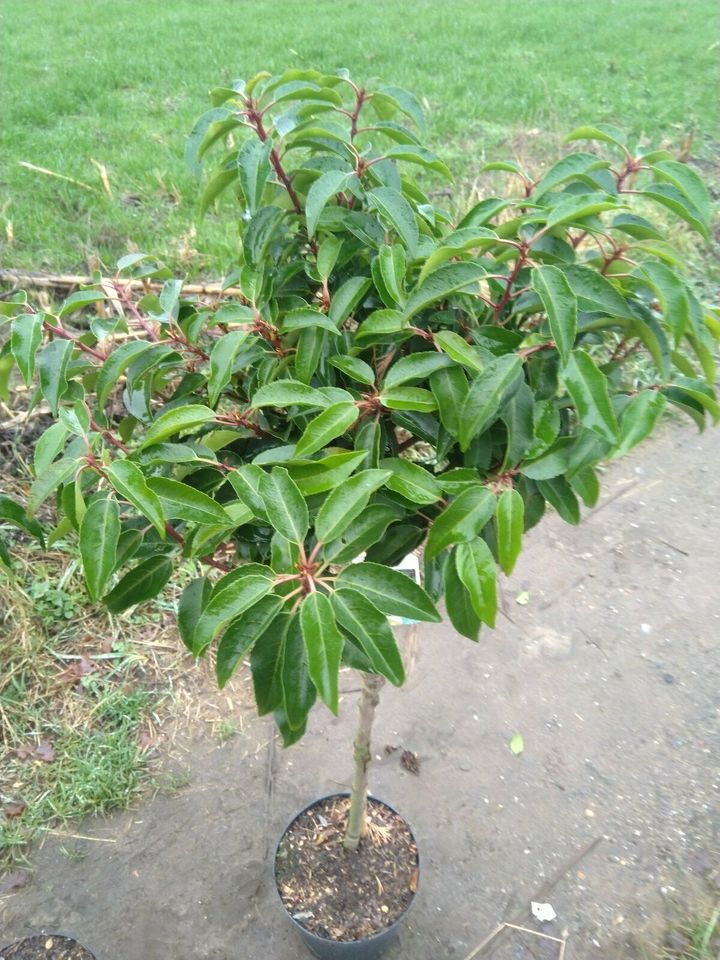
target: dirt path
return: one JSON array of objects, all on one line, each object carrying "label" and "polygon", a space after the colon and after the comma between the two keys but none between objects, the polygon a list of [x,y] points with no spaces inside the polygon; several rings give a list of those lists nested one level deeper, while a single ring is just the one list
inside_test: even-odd
[{"label": "dirt path", "polygon": [[[457,636],[448,624],[420,628],[414,668],[407,689],[386,691],[377,724],[374,792],[403,811],[418,833],[423,871],[416,903],[390,960],[460,960],[502,920],[521,918],[533,927],[528,905],[555,879],[548,898],[559,916],[544,932],[568,937],[567,960],[591,960],[638,957],[641,940],[657,938],[678,904],[702,905],[719,889],[720,818],[718,756],[720,590],[718,584],[720,434],[670,426],[653,444],[607,471],[602,503],[577,530],[552,517],[529,535],[528,549],[504,590],[504,616],[477,646]],[[69,931],[97,952],[98,960],[298,960],[303,951],[275,905],[269,863],[276,838],[293,812],[315,796],[346,786],[350,771],[349,741],[355,717],[352,675],[339,720],[316,709],[309,738],[285,753],[274,746],[269,723],[249,717],[243,733],[220,747],[202,738],[188,745],[189,787],[110,820],[86,822],[78,832],[95,839],[70,844],[53,839],[35,854],[35,885],[0,901],[0,940],[51,929]],[[490,954],[496,960],[557,956],[557,946],[508,937]],[[420,757],[419,777],[400,769],[398,751],[385,757],[384,744],[404,746]],[[525,737],[523,756],[514,757],[507,743],[515,730]],[[599,844],[574,865],[574,858],[598,837]]]}]

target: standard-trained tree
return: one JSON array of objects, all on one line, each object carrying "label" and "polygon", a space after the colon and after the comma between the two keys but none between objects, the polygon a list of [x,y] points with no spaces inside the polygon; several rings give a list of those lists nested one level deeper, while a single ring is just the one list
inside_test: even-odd
[{"label": "standard-trained tree", "polygon": [[[572,525],[598,498],[597,462],[624,454],[650,433],[668,402],[702,426],[720,415],[713,387],[719,317],[703,309],[662,229],[645,217],[658,206],[707,239],[711,212],[707,190],[693,170],[666,151],[638,152],[610,127],[580,127],[567,140],[599,142],[602,153],[571,152],[536,179],[516,164],[490,165],[515,175],[516,195],[484,199],[456,219],[433,199],[432,178],[450,176],[445,164],[420,142],[424,113],[413,95],[389,85],[359,86],[344,72],[329,76],[312,70],[263,75],[212,91],[213,109],[197,122],[187,157],[196,166],[214,144],[224,153],[203,194],[204,211],[226,190],[240,201],[238,258],[221,296],[188,295],[169,271],[141,254],[123,257],[117,277],[72,294],[56,313],[41,312],[20,295],[0,307],[12,330],[0,355],[5,378],[12,357],[36,404],[46,404],[52,422],[36,443],[27,505],[0,498],[0,521],[80,551],[89,595],[115,614],[158,595],[176,570],[196,569],[179,602],[178,623],[183,641],[196,657],[213,648],[220,685],[249,657],[259,713],[273,713],[286,745],[300,739],[317,696],[336,713],[339,669],[351,665],[366,677],[347,845],[355,847],[362,832],[372,717],[380,678],[403,684],[403,664],[387,615],[438,622],[435,602],[443,597],[453,627],[471,640],[496,618],[496,569],[510,573],[521,549],[523,532],[539,521],[548,504]],[[393,568],[406,554],[423,549],[424,589]],[[52,497],[59,520],[47,536]]]}]

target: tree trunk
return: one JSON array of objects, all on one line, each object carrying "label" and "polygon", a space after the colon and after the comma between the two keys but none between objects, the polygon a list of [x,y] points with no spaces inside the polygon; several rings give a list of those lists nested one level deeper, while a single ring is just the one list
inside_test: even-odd
[{"label": "tree trunk", "polygon": [[362,690],[359,706],[359,718],[354,748],[355,769],[352,786],[351,803],[344,841],[345,848],[355,850],[366,831],[367,787],[367,772],[372,758],[371,749],[371,737],[376,708],[379,702],[379,694],[385,680],[382,676],[361,673]]}]

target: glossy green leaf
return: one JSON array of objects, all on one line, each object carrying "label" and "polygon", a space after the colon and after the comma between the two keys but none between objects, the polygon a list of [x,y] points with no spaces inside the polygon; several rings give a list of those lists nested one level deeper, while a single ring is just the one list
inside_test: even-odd
[{"label": "glossy green leaf", "polygon": [[538,200],[551,190],[569,181],[579,179],[593,170],[608,166],[608,162],[600,159],[594,154],[578,152],[566,156],[554,164],[535,185],[532,195],[532,200]]},{"label": "glossy green leaf", "polygon": [[700,234],[704,239],[709,240],[710,234],[703,212],[698,210],[682,191],[670,182],[657,182],[645,186],[640,194],[670,210]]},{"label": "glossy green leaf", "polygon": [[210,598],[212,591],[212,583],[205,577],[199,577],[190,581],[184,589],[178,604],[177,623],[179,633],[184,644],[190,652],[196,655],[196,650],[193,641],[195,629],[202,613]]},{"label": "glossy green leaf", "polygon": [[399,386],[406,383],[426,379],[437,370],[452,366],[453,362],[449,357],[435,351],[413,353],[403,357],[390,366],[385,376],[383,390]]},{"label": "glossy green leaf", "polygon": [[95,290],[83,290],[74,293],[64,300],[58,315],[61,318],[73,312],[98,302],[104,301],[108,298],[105,293]]},{"label": "glossy green leaf", "polygon": [[176,434],[191,432],[215,418],[215,411],[200,403],[172,408],[162,413],[151,423],[139,448],[142,449],[152,444],[159,443]]},{"label": "glossy green leaf", "polygon": [[482,622],[475,608],[472,595],[461,579],[454,559],[452,556],[444,566],[444,595],[447,612],[451,622],[457,631],[463,636],[474,641],[478,640]]},{"label": "glossy green leaf", "polygon": [[439,483],[429,471],[420,465],[399,457],[380,460],[379,465],[380,469],[390,470],[391,474],[385,483],[386,487],[414,503],[427,505],[436,503],[442,496],[442,490]]},{"label": "glossy green leaf", "polygon": [[240,183],[247,206],[251,214],[256,213],[262,201],[262,197],[271,171],[270,156],[272,145],[272,141],[268,139],[263,143],[252,137],[244,142],[237,155],[237,167]]},{"label": "glossy green leaf", "polygon": [[387,408],[393,410],[405,410],[423,412],[432,412],[437,409],[437,403],[432,392],[423,388],[401,386],[385,388],[381,391],[380,402]]},{"label": "glossy green leaf", "polygon": [[251,649],[250,659],[254,692],[258,712],[261,716],[278,708],[283,701],[282,670],[285,644],[290,623],[292,618],[289,612],[280,612],[270,625],[256,640]]},{"label": "glossy green leaf", "polygon": [[310,676],[321,698],[333,713],[338,714],[338,677],[344,640],[337,626],[332,604],[327,596],[318,592],[313,592],[304,598],[300,608],[300,620],[303,638],[307,655]]},{"label": "glossy green leaf", "polygon": [[610,399],[607,379],[597,367],[590,356],[582,350],[576,350],[571,353],[570,359],[562,373],[563,380],[571,396],[583,426],[592,430],[611,442],[618,441],[619,427]]},{"label": "glossy green leaf", "polygon": [[469,593],[471,604],[476,615],[481,621],[492,628],[495,626],[497,610],[497,569],[492,553],[486,542],[479,537],[468,542],[457,545],[447,566],[455,566],[458,577]]},{"label": "glossy green leaf", "polygon": [[216,584],[211,596],[198,621],[193,636],[193,647],[198,655],[202,653],[220,631],[270,592],[273,584],[271,568],[263,568],[258,564],[248,564],[245,569],[240,567],[224,577]]},{"label": "glossy green leaf", "polygon": [[276,466],[269,474],[265,474],[260,484],[260,492],[268,518],[274,529],[293,543],[303,543],[308,531],[309,523],[308,509],[304,497],[286,469]]},{"label": "glossy green leaf", "polygon": [[172,560],[157,555],[144,560],[126,574],[122,578],[108,594],[103,597],[103,601],[111,613],[117,614],[132,606],[151,599],[158,595],[171,577],[173,570]]},{"label": "glossy green leaf", "polygon": [[360,359],[349,355],[337,355],[329,358],[329,363],[357,382],[371,386],[375,383],[375,375],[371,366]]},{"label": "glossy green leaf", "polygon": [[102,595],[115,568],[117,551],[120,533],[120,516],[117,502],[113,497],[93,501],[87,509],[80,524],[79,543],[85,580],[90,598],[96,600]]},{"label": "glossy green leaf", "polygon": [[29,386],[32,382],[35,369],[36,354],[42,339],[42,328],[44,315],[40,313],[21,314],[12,321],[11,330],[11,350],[24,381]]},{"label": "glossy green leaf", "polygon": [[403,663],[392,629],[385,615],[362,593],[349,587],[332,592],[331,601],[337,620],[357,641],[376,673],[385,677],[396,686],[401,686],[405,678]]},{"label": "glossy green leaf", "polygon": [[613,457],[622,456],[651,434],[666,405],[665,397],[657,391],[649,390],[641,390],[637,395],[633,397],[623,411],[620,420],[620,441]]},{"label": "glossy green leaf", "polygon": [[657,178],[667,182],[675,187],[689,202],[697,213],[704,227],[709,230],[712,217],[712,199],[704,182],[692,168],[686,164],[673,160],[662,160],[651,165]]},{"label": "glossy green leaf", "polygon": [[575,341],[577,329],[577,300],[563,272],[555,266],[548,266],[535,267],[531,275],[531,285],[540,298],[546,311],[551,332],[563,364],[567,362]]},{"label": "glossy green leaf", "polygon": [[547,502],[554,508],[564,521],[573,525],[579,524],[581,516],[578,501],[568,481],[562,475],[549,480],[537,481],[538,490]]},{"label": "glossy green leaf", "polygon": [[580,497],[585,505],[589,508],[595,507],[600,495],[600,485],[598,477],[592,467],[586,467],[572,475],[569,479],[570,484],[575,493]]},{"label": "glossy green leaf", "polygon": [[307,456],[324,448],[332,440],[344,434],[356,421],[359,415],[357,406],[351,402],[339,402],[328,407],[308,424],[295,449],[295,457]]},{"label": "glossy green leaf", "polygon": [[44,545],[44,535],[42,527],[37,520],[30,518],[23,507],[16,503],[7,496],[0,494],[0,524],[4,523],[8,523],[24,531]]},{"label": "glossy green leaf", "polygon": [[404,315],[409,318],[423,310],[432,304],[443,300],[456,292],[464,290],[470,287],[474,293],[478,291],[477,284],[487,272],[483,266],[474,262],[460,262],[443,265],[432,273],[410,294],[405,307]]},{"label": "glossy green leaf", "polygon": [[161,537],[165,538],[165,520],[160,499],[148,486],[140,469],[131,460],[116,460],[105,469],[111,484],[120,496],[128,501],[144,516],[150,521]]},{"label": "glossy green leaf", "polygon": [[295,461],[288,465],[287,469],[304,496],[309,496],[334,489],[351,475],[367,456],[364,451],[349,451],[344,453],[331,454],[318,460],[308,461]]},{"label": "glossy green leaf", "polygon": [[56,422],[47,428],[36,442],[35,446],[33,463],[35,475],[39,476],[55,459],[63,449],[68,436],[68,428],[61,422]]},{"label": "glossy green leaf", "polygon": [[349,588],[358,591],[383,613],[422,621],[439,622],[441,618],[430,598],[424,590],[406,575],[390,568],[374,563],[364,562],[347,566],[335,581],[337,589]]},{"label": "glossy green leaf", "polygon": [[28,501],[28,511],[30,515],[34,515],[45,500],[60,486],[72,477],[81,465],[79,459],[67,458],[52,463],[38,475],[31,486]]},{"label": "glossy green leaf", "polygon": [[370,469],[357,473],[331,492],[319,510],[315,523],[315,534],[321,542],[327,543],[338,538],[348,526],[364,509],[370,497],[391,475],[390,470]]},{"label": "glossy green leaf", "polygon": [[333,320],[328,316],[317,310],[309,308],[300,308],[288,312],[283,320],[282,329],[283,333],[289,333],[312,328],[317,328],[326,330],[334,336],[339,336],[339,331]]},{"label": "glossy green leaf", "polygon": [[367,195],[367,199],[371,208],[378,211],[382,220],[394,230],[407,249],[411,259],[415,256],[419,239],[419,233],[414,211],[410,204],[400,192],[392,188],[383,186],[374,188]]},{"label": "glossy green leaf", "polygon": [[368,506],[345,529],[339,538],[329,542],[323,549],[323,558],[337,564],[344,564],[353,560],[380,540],[391,523],[397,519],[398,513],[397,508],[382,504],[373,504]]},{"label": "glossy green leaf", "polygon": [[684,283],[666,264],[651,261],[643,264],[641,272],[642,277],[657,295],[666,324],[672,332],[676,346],[680,341],[690,325],[690,307],[687,288]]},{"label": "glossy green leaf", "polygon": [[[310,673],[310,666],[303,633],[300,614],[291,619],[287,632],[284,645],[281,677],[282,691],[282,710],[290,732],[289,736],[281,727],[284,743],[293,742],[296,732],[302,733],[305,729],[308,714],[317,698],[316,688]],[[277,723],[279,718],[276,712],[275,718]]]},{"label": "glossy green leaf", "polygon": [[254,644],[271,626],[282,606],[281,598],[274,595],[267,595],[243,613],[239,619],[232,622],[223,635],[217,649],[215,669],[219,689],[224,687],[244,658],[251,650]]},{"label": "glossy green leaf", "polygon": [[98,375],[95,386],[96,400],[98,408],[102,410],[113,388],[119,379],[134,359],[152,349],[152,344],[144,341],[130,340],[115,348],[104,362]]},{"label": "glossy green leaf", "polygon": [[66,392],[68,386],[66,376],[67,369],[73,350],[73,345],[71,341],[58,339],[52,341],[44,347],[37,357],[37,367],[39,372],[40,388],[54,416],[57,416],[59,400]]},{"label": "glossy green leaf", "polygon": [[336,326],[340,327],[353,312],[370,288],[371,282],[370,277],[356,276],[349,279],[336,291],[332,293],[330,309],[328,315]]},{"label": "glossy green leaf", "polygon": [[400,305],[404,302],[404,281],[406,269],[406,258],[404,248],[398,244],[383,245],[378,252],[377,261],[383,283],[394,303]]},{"label": "glossy green leaf", "polygon": [[497,417],[501,412],[503,405],[522,382],[522,361],[517,355],[506,355],[490,362],[471,384],[460,414],[458,437],[461,449],[466,452],[475,437],[482,433]]},{"label": "glossy green leaf", "polygon": [[230,523],[230,518],[222,506],[206,494],[186,484],[175,480],[162,477],[150,477],[147,481],[148,488],[157,495],[161,503],[164,516],[169,519],[180,519],[194,523],[207,524]]},{"label": "glossy green leaf", "polygon": [[498,498],[495,518],[496,522],[496,532],[498,561],[501,568],[507,576],[511,573],[522,550],[522,540],[524,528],[524,500],[518,491],[514,489],[506,489]]},{"label": "glossy green leaf", "polygon": [[252,396],[252,406],[257,409],[269,406],[277,407],[302,406],[309,406],[326,407],[330,405],[324,395],[314,388],[298,381],[290,380],[280,380],[262,387]]},{"label": "glossy green leaf", "polygon": [[623,297],[616,289],[609,280],[591,268],[577,265],[570,265],[563,268],[563,272],[572,290],[577,298],[579,309],[587,311],[600,312],[610,317],[634,319],[635,315]]},{"label": "glossy green leaf", "polygon": [[210,353],[210,375],[208,381],[208,402],[211,407],[215,407],[224,388],[230,381],[233,371],[233,367],[238,353],[247,338],[247,331],[234,330],[226,334],[216,341]]},{"label": "glossy green leaf", "polygon": [[441,330],[434,334],[434,343],[455,362],[475,372],[481,372],[485,365],[480,357],[478,349],[468,343],[455,332],[448,330]]},{"label": "glossy green leaf", "polygon": [[517,390],[505,405],[502,414],[502,418],[507,430],[507,442],[506,451],[502,466],[502,471],[515,467],[534,441],[534,396],[532,391],[526,383],[522,383]]},{"label": "glossy green leaf", "polygon": [[468,383],[464,373],[457,365],[448,368],[438,370],[430,376],[430,386],[438,407],[438,412],[442,425],[453,437],[457,438],[460,430],[460,413],[468,393]]},{"label": "glossy green leaf", "polygon": [[297,342],[297,346],[294,361],[294,375],[302,384],[309,384],[317,370],[327,338],[327,334],[322,328],[310,326],[300,330]]},{"label": "glossy green leaf", "polygon": [[573,195],[554,206],[546,220],[546,227],[554,227],[564,224],[576,223],[596,214],[617,207],[617,201],[605,194],[597,193],[589,193],[587,194]]},{"label": "glossy green leaf", "polygon": [[329,170],[314,181],[308,192],[305,209],[308,236],[312,237],[315,233],[320,215],[332,197],[341,192],[347,183],[349,174],[345,171],[339,170]]},{"label": "glossy green leaf", "polygon": [[453,178],[448,167],[435,154],[423,147],[409,144],[389,148],[382,151],[385,158],[404,161],[410,163],[417,164],[440,174],[451,182]]},{"label": "glossy green leaf", "polygon": [[427,558],[431,559],[448,546],[474,539],[495,513],[497,498],[485,487],[479,485],[462,491],[439,515],[433,522],[430,528],[425,550]]}]

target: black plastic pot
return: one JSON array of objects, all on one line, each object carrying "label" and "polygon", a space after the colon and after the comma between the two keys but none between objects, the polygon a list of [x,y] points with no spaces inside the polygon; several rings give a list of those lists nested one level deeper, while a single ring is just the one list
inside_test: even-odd
[{"label": "black plastic pot", "polygon": [[0,958],[4,957],[7,953],[8,957],[12,959],[12,954],[8,953],[11,949],[30,940],[40,938],[44,940],[51,938],[67,940],[72,940],[76,944],[82,947],[93,960],[96,960],[96,955],[80,940],[68,933],[48,932],[39,934],[33,934],[19,939],[0,947]]},{"label": "black plastic pot", "polygon": [[[365,939],[352,941],[339,941],[323,938],[311,932],[294,919],[282,902],[278,888],[276,867],[278,851],[283,838],[297,819],[313,807],[330,799],[348,797],[349,793],[341,792],[322,797],[313,801],[296,814],[286,827],[276,847],[273,870],[276,889],[283,911],[292,925],[299,934],[309,951],[319,960],[376,960],[382,956],[397,939],[401,925],[414,902],[415,896],[402,915],[392,924],[383,930]],[[372,796],[375,802],[381,803],[395,814],[405,819],[393,806]],[[408,824],[414,840],[414,833]],[[418,855],[418,872],[420,863]]]}]

